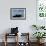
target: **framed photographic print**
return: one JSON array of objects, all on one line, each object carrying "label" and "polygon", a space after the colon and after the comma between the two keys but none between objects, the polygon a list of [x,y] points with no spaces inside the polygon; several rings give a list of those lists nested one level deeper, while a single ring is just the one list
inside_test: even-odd
[{"label": "framed photographic print", "polygon": [[26,18],[26,8],[10,8],[10,19],[13,20],[25,20]]}]

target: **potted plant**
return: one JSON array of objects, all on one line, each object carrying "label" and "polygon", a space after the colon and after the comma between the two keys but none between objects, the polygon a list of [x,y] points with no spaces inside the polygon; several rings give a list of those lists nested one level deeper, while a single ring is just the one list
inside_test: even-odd
[{"label": "potted plant", "polygon": [[33,34],[37,39],[38,43],[42,43],[39,41],[43,38],[46,38],[43,36],[46,36],[45,34],[46,34],[45,32],[36,32]]}]

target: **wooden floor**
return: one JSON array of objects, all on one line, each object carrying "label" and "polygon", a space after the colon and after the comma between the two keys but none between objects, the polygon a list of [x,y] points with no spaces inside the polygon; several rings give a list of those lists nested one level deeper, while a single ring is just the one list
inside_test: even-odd
[{"label": "wooden floor", "polygon": [[[9,42],[7,46],[15,46],[15,43],[10,42],[10,44]],[[37,46],[37,43],[32,42],[31,44],[30,42],[30,46]],[[0,41],[0,46],[4,46],[4,45],[3,41],[2,44]],[[45,44],[40,46],[46,46],[46,43],[43,43]]]}]

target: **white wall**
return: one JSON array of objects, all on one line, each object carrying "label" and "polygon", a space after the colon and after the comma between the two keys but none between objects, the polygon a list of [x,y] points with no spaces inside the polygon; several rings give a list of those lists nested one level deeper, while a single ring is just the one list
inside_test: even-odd
[{"label": "white wall", "polygon": [[[31,28],[32,23],[33,24],[36,24],[36,0],[0,0],[0,34],[5,33],[3,32],[8,32],[9,30],[8,31],[6,30],[12,27],[17,27],[15,26],[19,27],[19,31],[22,32],[29,32],[30,34],[31,35],[32,35],[32,31],[33,32]],[[10,8],[26,8],[26,20],[10,20]]]}]

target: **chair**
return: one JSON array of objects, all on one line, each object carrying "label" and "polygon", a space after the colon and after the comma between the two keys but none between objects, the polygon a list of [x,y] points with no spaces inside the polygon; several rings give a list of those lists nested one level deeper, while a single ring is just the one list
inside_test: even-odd
[{"label": "chair", "polygon": [[8,42],[7,43],[7,38],[9,38],[13,36],[17,36],[17,38],[14,39],[17,40],[16,45],[17,46],[18,46],[18,31],[18,27],[15,28],[11,28],[11,33],[5,33],[5,46],[7,46]]}]

